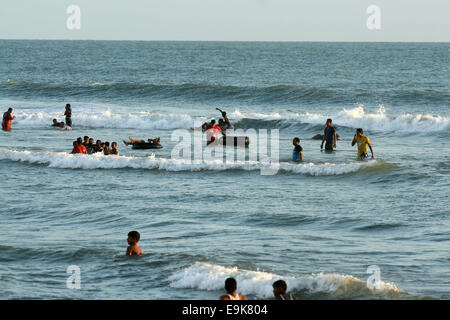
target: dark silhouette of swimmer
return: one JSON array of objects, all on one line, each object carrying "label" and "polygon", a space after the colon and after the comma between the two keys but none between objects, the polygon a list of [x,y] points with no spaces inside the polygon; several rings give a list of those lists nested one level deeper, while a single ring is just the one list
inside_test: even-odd
[{"label": "dark silhouette of swimmer", "polygon": [[160,137],[158,137],[154,139],[147,139],[147,141],[143,140],[136,140],[130,137],[129,136],[129,141],[123,140],[123,143],[127,146],[137,144],[151,143],[158,144],[160,143]]}]

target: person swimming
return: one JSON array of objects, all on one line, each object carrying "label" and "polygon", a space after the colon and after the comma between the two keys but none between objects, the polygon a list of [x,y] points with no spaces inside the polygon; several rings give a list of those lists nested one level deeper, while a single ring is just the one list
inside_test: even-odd
[{"label": "person swimming", "polygon": [[72,128],[64,123],[65,122],[60,122],[59,125],[59,127],[61,131],[72,130]]},{"label": "person swimming", "polygon": [[110,143],[109,142],[105,142],[104,144],[103,153],[105,155],[111,155]]},{"label": "person swimming", "polygon": [[225,137],[226,135],[224,131],[217,125],[216,124],[215,119],[212,119],[210,123],[206,128],[207,138],[207,145],[209,145],[215,141],[217,140],[218,132],[222,132],[220,133]]},{"label": "person swimming", "polygon": [[126,251],[126,256],[140,255],[144,252],[142,250],[138,245],[138,243],[140,239],[140,233],[137,231],[132,231],[128,233],[128,236],[127,241],[129,245]]},{"label": "person swimming", "polygon": [[93,145],[93,153],[103,152],[103,149],[101,140],[97,140],[95,145]]},{"label": "person swimming", "polygon": [[57,119],[53,119],[52,127],[59,127],[60,125],[60,124]]},{"label": "person swimming", "polygon": [[110,155],[111,153],[111,155],[115,155],[119,156],[119,152],[117,148],[117,142],[112,142],[111,147]]},{"label": "person swimming", "polygon": [[287,290],[287,286],[285,281],[283,280],[278,280],[273,283],[273,293],[276,300],[296,300],[295,296],[291,294],[287,294],[286,292]]},{"label": "person swimming", "polygon": [[154,139],[147,139],[147,141],[143,140],[136,140],[130,137],[129,138],[129,142],[125,140],[123,140],[123,143],[127,146],[137,144],[143,144],[148,143],[159,144],[161,139],[158,137]]},{"label": "person swimming", "polygon": [[227,293],[226,295],[222,295],[219,300],[247,300],[247,299],[244,295],[240,294],[237,293],[237,283],[235,279],[231,277],[225,280],[225,289]]},{"label": "person swimming", "polygon": [[218,126],[223,130],[221,131],[226,132],[227,129],[231,129],[233,127],[227,116],[226,112],[221,110],[222,109],[216,108],[219,112],[221,112],[223,118],[220,118],[218,121]]}]

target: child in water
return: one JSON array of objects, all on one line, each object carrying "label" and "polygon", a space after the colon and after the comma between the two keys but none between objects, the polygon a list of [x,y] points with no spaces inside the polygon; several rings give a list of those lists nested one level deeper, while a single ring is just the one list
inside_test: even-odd
[{"label": "child in water", "polygon": [[295,300],[295,296],[286,293],[287,289],[287,286],[285,281],[283,280],[278,280],[273,283],[273,293],[276,300]]},{"label": "child in water", "polygon": [[300,139],[297,137],[296,136],[293,140],[294,149],[293,152],[293,161],[298,162],[303,161],[303,150],[301,146],[300,145]]},{"label": "child in water", "polygon": [[128,233],[127,243],[128,241],[129,247],[127,248],[126,255],[129,256],[136,255],[140,255],[142,254],[142,250],[137,244],[140,239],[140,235],[139,232],[135,231],[132,231]]}]

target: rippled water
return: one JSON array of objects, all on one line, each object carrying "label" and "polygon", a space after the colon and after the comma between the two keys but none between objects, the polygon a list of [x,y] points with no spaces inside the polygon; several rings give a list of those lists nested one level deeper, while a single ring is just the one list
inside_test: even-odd
[{"label": "rippled water", "polygon": [[[299,299],[397,299],[450,298],[449,266],[449,197],[450,81],[449,44],[279,43],[0,41],[0,110],[13,106],[16,116],[11,133],[0,132],[1,215],[0,234],[0,298],[7,299],[216,299],[221,295],[225,277],[235,276],[240,292],[252,299],[271,299],[271,282],[283,277],[291,290]],[[222,161],[191,162],[170,157],[177,142],[171,139],[174,129],[189,129],[196,122],[219,116],[216,107],[224,108],[237,129],[280,129],[280,167],[277,175],[262,175],[263,161],[227,163]],[[120,157],[69,155],[73,140],[82,135],[119,143]],[[335,154],[320,153],[320,141],[310,139],[322,131],[327,117],[332,117],[341,137]],[[355,160],[356,150],[350,143],[357,127],[364,128],[374,147],[376,159],[364,162]],[[161,136],[162,150],[132,150],[121,144],[129,136],[141,138]],[[74,131],[61,132],[49,126],[54,117],[62,121],[65,102],[72,105]],[[138,229],[144,256],[125,258],[127,232]],[[66,287],[68,265],[81,267],[81,290],[71,290]],[[377,265],[381,272],[380,291],[368,290],[366,283],[369,265]],[[301,137],[305,163],[291,163],[292,137]]]}]

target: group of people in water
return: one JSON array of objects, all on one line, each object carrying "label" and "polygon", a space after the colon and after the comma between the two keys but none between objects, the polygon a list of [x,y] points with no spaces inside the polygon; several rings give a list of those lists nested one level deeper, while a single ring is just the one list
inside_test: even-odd
[{"label": "group of people in water", "polygon": [[57,119],[53,119],[52,127],[56,127],[61,129],[59,130],[72,130],[72,112],[70,104],[66,104],[64,116],[65,116],[65,122],[61,121],[60,123]]},{"label": "group of people in water", "polygon": [[[224,287],[226,294],[219,297],[220,300],[247,300],[246,296],[237,292],[237,282],[235,278],[231,277],[226,279]],[[128,246],[126,250],[126,256],[137,256],[142,255],[143,251],[138,245],[138,243],[140,240],[140,233],[137,231],[130,231],[127,238]],[[272,284],[274,297],[277,300],[296,300],[295,296],[287,293],[287,283],[283,280],[277,280]]]},{"label": "group of people in water", "polygon": [[207,134],[207,145],[209,145],[217,140],[219,131],[226,138],[226,130],[232,128],[232,125],[225,111],[218,108],[216,108],[221,114],[223,118],[219,118],[217,125],[216,120],[212,119],[208,122],[203,123],[201,127],[195,128],[191,128],[191,130],[201,130]]},{"label": "group of people in water", "polygon": [[[337,140],[341,140],[339,136],[336,132],[336,130],[332,123],[332,119],[327,119],[326,123],[326,127],[324,130],[324,134],[313,137],[313,139],[321,139],[321,149],[322,151],[325,143],[325,152],[333,152],[334,149],[337,148]],[[357,157],[362,160],[368,158],[368,152],[367,148],[368,146],[371,152],[372,159],[374,159],[374,152],[369,138],[365,136],[362,128],[358,128],[356,132],[352,141],[352,145],[353,147],[356,143],[358,147],[357,153]],[[303,161],[303,149],[300,144],[300,138],[296,137],[293,140],[293,144],[294,146],[292,160],[296,162],[300,162]]]},{"label": "group of people in water", "polygon": [[73,149],[71,154],[90,154],[101,153],[105,155],[119,155],[119,152],[117,148],[117,142],[112,142],[111,145],[108,141],[104,142],[97,140],[94,144],[94,139],[84,135],[84,140],[80,137],[76,138],[78,139],[73,142]]},{"label": "group of people in water", "polygon": [[[77,153],[90,154],[102,152],[106,155],[119,155],[116,142],[112,142],[110,147],[109,142],[101,142],[99,139],[94,145],[93,139],[85,136],[84,142],[79,138],[73,142],[73,148],[72,153]],[[217,141],[219,131],[226,138],[226,130],[233,127],[225,111],[216,108],[222,115],[217,124],[214,118],[207,122],[203,123],[201,127],[190,129],[194,130],[201,130],[207,134],[207,145]],[[332,152],[337,146],[337,142],[340,138],[336,131],[331,119],[327,119],[323,135],[316,135],[312,139],[321,139],[321,150],[325,149],[325,152]],[[357,157],[361,159],[365,159],[369,157],[368,152],[369,147],[372,159],[374,159],[374,151],[369,138],[365,136],[362,128],[358,128],[352,140],[352,146],[357,145]],[[64,116],[65,116],[65,123],[54,119],[52,126],[60,128],[62,130],[72,130],[72,112],[70,104],[66,104]],[[296,136],[293,140],[294,146],[292,160],[296,162],[303,162],[303,149],[300,143],[300,138]],[[13,109],[9,107],[8,111],[3,114],[2,129],[6,131],[11,131],[11,122],[17,117],[12,115]],[[132,145],[135,146],[151,143],[159,146],[160,138],[144,140],[136,140],[130,137],[128,141],[123,141],[126,146]]]}]

